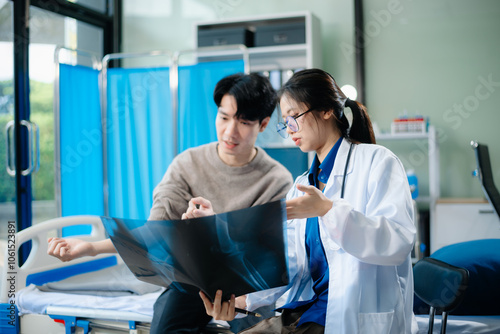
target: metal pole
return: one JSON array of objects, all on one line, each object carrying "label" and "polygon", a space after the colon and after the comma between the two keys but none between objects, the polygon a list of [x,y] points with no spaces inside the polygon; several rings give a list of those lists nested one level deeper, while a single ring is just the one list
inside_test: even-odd
[{"label": "metal pole", "polygon": [[354,0],[354,12],[355,34],[355,55],[356,63],[356,84],[358,92],[358,96],[357,100],[364,104],[366,103],[365,86],[365,52],[364,29],[363,6],[363,0]]}]

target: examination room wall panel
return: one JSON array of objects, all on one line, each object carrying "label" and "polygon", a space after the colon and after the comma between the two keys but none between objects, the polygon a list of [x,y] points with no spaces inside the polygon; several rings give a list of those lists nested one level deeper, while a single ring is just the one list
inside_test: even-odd
[{"label": "examination room wall panel", "polygon": [[[398,1],[397,13],[381,16],[388,13],[390,1],[382,0],[365,1],[365,22],[369,36],[366,45],[366,78],[367,106],[373,119],[382,130],[390,131],[390,121],[406,112],[409,116],[420,114],[429,117],[430,123],[437,128],[440,151],[440,180],[441,197],[456,197],[467,198],[484,196],[479,181],[471,176],[471,171],[476,168],[474,154],[470,146],[470,140],[475,139],[491,146],[491,161],[496,182],[500,183],[500,132],[498,128],[500,120],[500,41],[497,36],[500,31],[500,2],[495,0],[476,1],[464,0],[444,0]],[[403,159],[406,168],[414,168],[419,178],[419,184],[428,185],[427,160],[425,142],[407,146],[391,144],[390,148],[397,146],[396,153]]]}]

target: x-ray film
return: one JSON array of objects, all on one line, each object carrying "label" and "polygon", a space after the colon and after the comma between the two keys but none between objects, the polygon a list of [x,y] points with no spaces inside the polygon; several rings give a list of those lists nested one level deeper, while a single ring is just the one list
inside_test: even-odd
[{"label": "x-ray film", "polygon": [[288,276],[286,254],[286,210],[285,201],[281,200],[245,209],[218,214],[211,216],[184,220],[154,221],[123,219],[102,217],[103,223],[116,249],[134,275],[142,281],[183,291],[190,290],[194,292],[201,290],[213,299],[218,288],[223,291],[223,298],[229,299],[230,294],[241,295],[288,284]]}]

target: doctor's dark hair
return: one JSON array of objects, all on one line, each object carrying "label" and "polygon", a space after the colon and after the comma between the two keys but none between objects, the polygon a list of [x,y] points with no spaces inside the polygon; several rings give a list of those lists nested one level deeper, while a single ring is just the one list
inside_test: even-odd
[{"label": "doctor's dark hair", "polygon": [[269,80],[265,77],[255,73],[247,74],[238,73],[225,77],[218,82],[215,88],[213,98],[217,106],[220,107],[221,101],[224,95],[229,94],[235,98],[237,106],[236,118],[251,121],[258,120],[260,124],[263,119],[272,115],[277,103],[277,95]]},{"label": "doctor's dark hair", "polygon": [[[375,143],[375,138],[371,122],[365,106],[358,102],[348,99],[338,86],[333,77],[328,73],[319,69],[306,69],[295,73],[284,85],[277,94],[279,98],[286,96],[299,103],[304,103],[308,108],[317,112],[333,110],[335,119],[336,126],[340,131],[342,136],[354,142],[365,143]],[[349,107],[352,112],[353,118],[351,127],[344,113],[344,107]]]}]

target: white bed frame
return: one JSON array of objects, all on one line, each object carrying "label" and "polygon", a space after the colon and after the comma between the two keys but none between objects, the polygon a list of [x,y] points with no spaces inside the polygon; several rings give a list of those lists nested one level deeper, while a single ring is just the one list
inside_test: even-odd
[{"label": "white bed frame", "polygon": [[[90,241],[102,240],[106,238],[105,231],[99,216],[83,215],[57,218],[40,223],[15,234],[15,259],[5,249],[5,258],[0,287],[0,302],[9,306],[9,298],[14,293],[25,287],[30,275],[67,267],[68,263],[63,262],[47,254],[48,245],[47,241],[48,237],[60,236],[63,227],[78,225],[91,225],[92,229],[90,235],[75,236],[80,239]],[[47,315],[29,314],[22,315],[18,320],[21,333],[88,333],[91,329],[93,333],[126,333],[136,334],[149,333],[151,317],[130,312],[110,311],[76,308],[47,307]],[[73,260],[69,264],[74,265],[106,258],[114,257],[116,265],[123,264],[121,257],[116,254],[102,254],[95,257],[86,257]],[[17,249],[24,243],[31,240],[32,244],[31,252],[22,267],[18,267],[18,254]],[[57,281],[70,276],[54,277],[53,281]],[[1,319],[0,325],[6,325],[5,319]],[[10,285],[6,279],[13,278]]]}]

